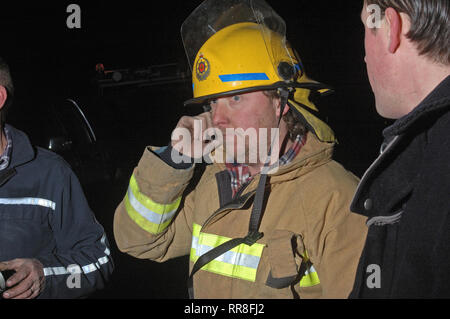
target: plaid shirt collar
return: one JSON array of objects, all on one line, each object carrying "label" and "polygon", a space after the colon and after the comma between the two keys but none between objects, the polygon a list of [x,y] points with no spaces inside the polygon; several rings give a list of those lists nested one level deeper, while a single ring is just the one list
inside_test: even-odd
[{"label": "plaid shirt collar", "polygon": [[6,127],[5,125],[4,129],[4,133],[6,137],[7,143],[7,145],[4,152],[3,153],[0,157],[0,170],[2,170],[6,169],[9,165],[11,156],[12,146],[12,141],[10,133]]},{"label": "plaid shirt collar", "polygon": [[[233,198],[242,185],[252,180],[253,178],[250,174],[248,165],[244,164],[226,164],[227,171],[229,172],[231,179],[231,185]],[[281,166],[289,164],[298,154],[306,142],[306,135],[303,136],[299,135],[296,139],[291,147],[279,160],[275,165]]]}]

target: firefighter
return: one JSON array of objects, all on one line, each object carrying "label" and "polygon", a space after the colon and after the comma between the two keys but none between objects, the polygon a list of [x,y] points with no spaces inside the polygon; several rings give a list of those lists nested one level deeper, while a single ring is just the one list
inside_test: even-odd
[{"label": "firefighter", "polygon": [[[206,0],[190,15],[182,26],[183,41],[193,73],[193,97],[186,105],[202,103],[207,105],[206,112],[194,117],[181,117],[176,129],[191,133],[190,143],[183,143],[183,134],[173,134],[172,142],[167,148],[147,147],[132,175],[127,193],[115,212],[114,223],[115,238],[120,250],[136,257],[163,262],[175,257],[190,255],[190,273],[188,285],[191,297],[200,298],[346,298],[351,290],[358,261],[366,235],[365,218],[349,212],[349,205],[359,180],[331,158],[335,141],[334,132],[316,115],[318,110],[310,100],[311,95],[327,94],[331,88],[307,78],[301,61],[285,39],[285,22],[263,1],[226,1]],[[230,129],[235,132],[239,129],[244,132],[255,129],[257,140],[264,140],[260,147],[268,153],[251,161],[252,144],[248,141],[239,146],[237,134],[230,134]],[[203,170],[196,170],[198,158],[194,143],[202,147],[200,155],[213,161]],[[211,136],[210,140],[202,140],[202,136]]]}]

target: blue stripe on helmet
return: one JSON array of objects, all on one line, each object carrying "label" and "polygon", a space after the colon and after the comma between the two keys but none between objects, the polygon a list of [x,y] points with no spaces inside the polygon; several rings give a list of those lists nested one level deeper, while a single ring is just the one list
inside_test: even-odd
[{"label": "blue stripe on helmet", "polygon": [[238,74],[220,75],[219,77],[222,82],[246,81],[261,80],[269,80],[269,77],[264,73],[246,73],[242,74]]}]

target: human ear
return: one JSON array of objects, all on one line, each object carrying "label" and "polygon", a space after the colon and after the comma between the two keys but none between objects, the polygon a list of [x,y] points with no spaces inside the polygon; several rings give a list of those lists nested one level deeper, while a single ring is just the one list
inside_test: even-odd
[{"label": "human ear", "polygon": [[402,19],[400,15],[396,10],[392,8],[388,8],[385,12],[386,21],[388,26],[389,48],[388,46],[389,53],[394,54],[400,46],[402,34]]},{"label": "human ear", "polygon": [[[281,99],[277,99],[276,114],[277,117],[280,117],[281,107]],[[288,104],[286,103],[285,107],[284,107],[282,116],[286,115],[288,112],[290,108]]]},{"label": "human ear", "polygon": [[7,91],[5,87],[0,85],[0,109],[2,109],[5,104],[5,103],[7,99],[8,95]]},{"label": "human ear", "polygon": [[283,116],[287,114],[290,108],[288,104],[286,104],[283,111],[283,115],[282,113]]}]

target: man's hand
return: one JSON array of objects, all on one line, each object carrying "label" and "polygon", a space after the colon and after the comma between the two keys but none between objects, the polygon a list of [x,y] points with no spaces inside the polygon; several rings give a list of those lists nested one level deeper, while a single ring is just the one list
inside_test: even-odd
[{"label": "man's hand", "polygon": [[3,298],[8,299],[34,299],[42,292],[45,287],[45,278],[42,263],[36,259],[16,259],[4,262],[0,262],[0,271],[9,270],[14,270],[15,274],[8,279],[6,283],[6,287],[10,288],[3,293]]},{"label": "man's hand", "polygon": [[[184,116],[180,119],[175,129],[172,134],[172,141],[171,143],[172,147],[180,153],[191,158],[200,158],[204,155],[207,154],[222,144],[221,131],[214,128],[212,124],[212,119],[210,111],[193,117]],[[212,136],[216,136],[213,141]]]}]

